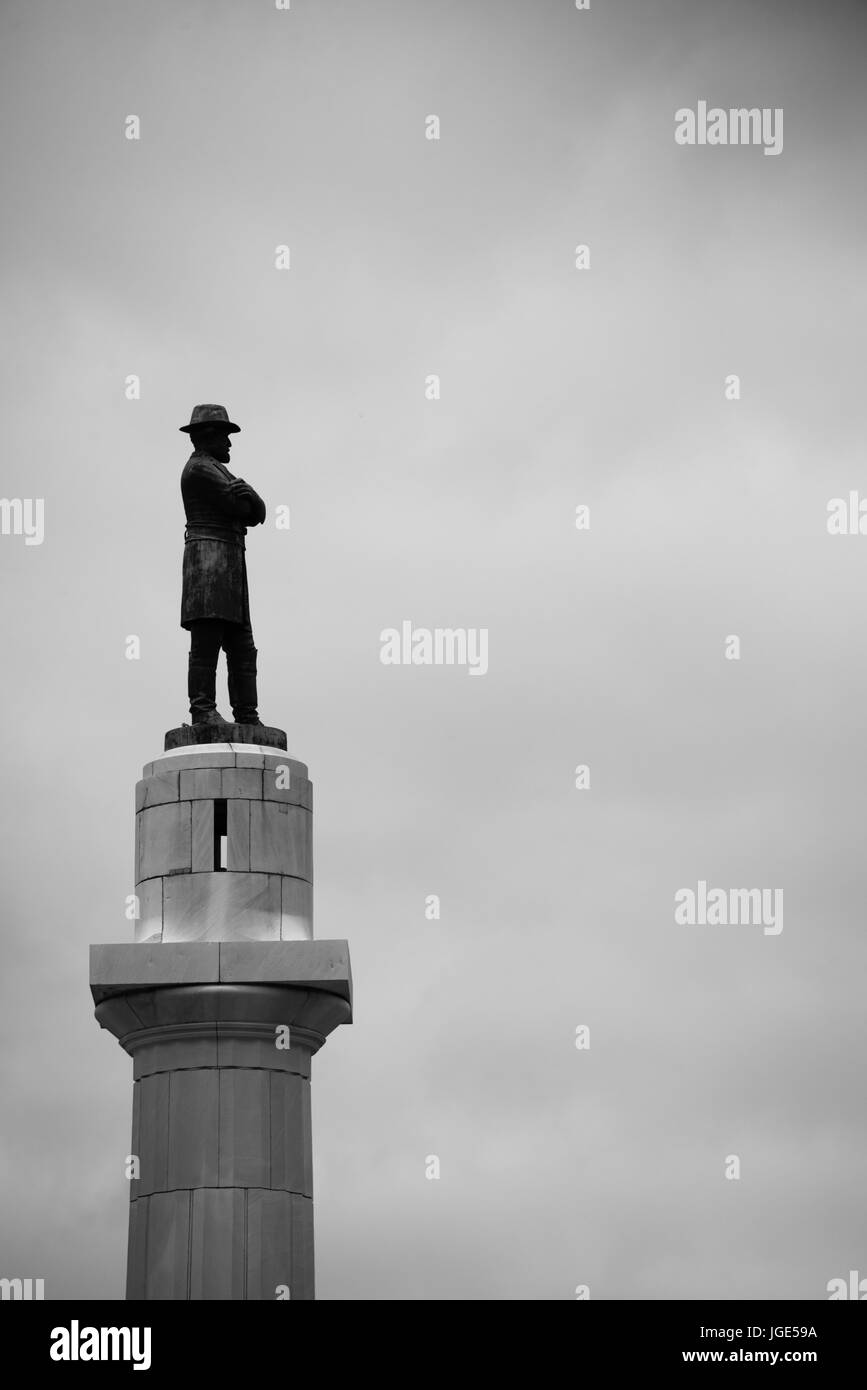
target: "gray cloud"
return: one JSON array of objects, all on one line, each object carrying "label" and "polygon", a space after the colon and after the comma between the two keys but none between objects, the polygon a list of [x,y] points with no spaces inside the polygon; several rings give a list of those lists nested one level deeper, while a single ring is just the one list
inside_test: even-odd
[{"label": "gray cloud", "polygon": [[[132,1066],[93,1020],[87,985],[87,943],[130,939],[123,901],[132,888],[133,784],[185,712],[185,637],[179,626],[184,440],[176,431],[196,400],[224,400],[241,426],[232,463],[268,500],[292,505],[292,531],[251,534],[248,555],[264,718],[284,728],[316,784],[317,934],[351,941],[357,1023],[337,1033],[314,1063],[318,1295],[323,1298],[571,1298],[579,1282],[604,1298],[823,1298],[828,1278],[863,1266],[863,766],[858,743],[867,684],[861,539],[826,535],[825,503],[863,484],[861,246],[864,16],[854,7],[595,5],[588,16],[560,4],[240,6],[158,1],[141,13],[103,4],[6,6],[2,22],[3,228],[5,495],[45,497],[45,544],[0,537],[6,739],[0,833],[4,914],[0,1062],[3,1273],[45,1278],[49,1298],[122,1295]],[[673,111],[700,99],[785,108],[785,153],[676,147]],[[418,625],[488,627],[490,672],[382,667],[378,633],[408,617]],[[785,930],[675,926],[674,891],[697,882],[785,888]],[[427,113],[442,116],[440,144],[422,138]],[[292,271],[273,270],[274,246],[291,245]],[[726,634],[741,635],[741,662],[722,659]],[[142,117],[140,144],[121,135],[128,112]],[[442,895],[442,921],[424,920],[427,893]],[[429,372],[442,375],[442,401],[423,400]],[[741,374],[742,400],[723,400],[727,373]],[[572,268],[577,243],[591,245],[591,271]],[[591,505],[591,531],[574,531],[574,507]],[[591,764],[591,791],[574,790],[574,767]],[[126,374],[141,375],[142,400],[124,400]],[[728,1153],[741,1155],[741,1182],[722,1177]],[[123,659],[129,633],[142,637],[142,660]],[[424,1180],[428,1153],[441,1156],[442,1180]],[[590,1052],[573,1047],[577,1024],[591,1026]]]}]

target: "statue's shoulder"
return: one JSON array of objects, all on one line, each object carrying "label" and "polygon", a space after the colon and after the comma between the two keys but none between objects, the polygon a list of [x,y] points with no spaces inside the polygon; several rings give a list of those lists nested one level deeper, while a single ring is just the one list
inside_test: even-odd
[{"label": "statue's shoulder", "polygon": [[227,481],[233,480],[233,476],[227,467],[208,454],[199,452],[194,452],[187,461],[182,472],[182,481],[198,475],[212,477],[217,476]]},{"label": "statue's shoulder", "polygon": [[194,451],[186,462],[181,475],[181,483],[189,482],[198,477],[212,475],[216,465],[214,460],[205,454]]}]

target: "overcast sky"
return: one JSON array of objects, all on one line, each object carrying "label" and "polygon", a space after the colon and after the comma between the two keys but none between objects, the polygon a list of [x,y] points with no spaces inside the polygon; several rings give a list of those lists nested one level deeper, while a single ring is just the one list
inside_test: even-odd
[{"label": "overcast sky", "polygon": [[[223,402],[239,425],[231,464],[267,501],[270,520],[247,537],[252,616],[260,658],[260,712],[309,766],[315,789],[316,936],[350,940],[357,1013],[315,1059],[313,1095],[318,1297],[325,1299],[570,1299],[583,1283],[595,1298],[825,1298],[829,1279],[867,1268],[864,1209],[866,537],[828,535],[827,501],[867,487],[864,459],[864,10],[853,4],[598,0],[583,14],[567,0],[292,0],[149,0],[7,0],[1,11],[3,496],[44,499],[44,543],[0,535],[3,676],[0,1277],[44,1277],[47,1298],[123,1297],[133,1063],[95,1021],[88,986],[88,943],[132,940],[134,784],[186,713],[186,634],[179,628],[185,423],[195,402]],[[489,671],[382,665],[379,633],[402,624],[488,629]],[[675,110],[708,105],[784,109],[784,151],[675,144]],[[673,894],[698,884],[784,890],[784,927],[676,925]],[[426,895],[441,895],[441,920],[425,920]],[[425,377],[437,373],[442,399],[425,400]],[[277,505],[291,506],[291,530],[274,526]],[[575,789],[576,765],[590,765],[590,789]],[[141,400],[124,398],[128,375],[140,376]],[[590,269],[575,269],[577,244],[590,246]]]}]

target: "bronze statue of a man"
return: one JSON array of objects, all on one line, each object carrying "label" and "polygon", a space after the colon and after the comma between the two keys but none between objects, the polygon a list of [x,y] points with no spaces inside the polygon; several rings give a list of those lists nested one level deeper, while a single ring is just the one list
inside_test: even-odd
[{"label": "bronze statue of a man", "polygon": [[266,505],[249,484],[228,471],[232,434],[239,431],[222,405],[205,404],[194,406],[189,424],[179,428],[190,436],[194,449],[181,474],[181,489],[186,518],[181,615],[181,626],[192,634],[187,678],[192,724],[226,724],[216,709],[216,669],[221,646],[226,654],[229,696],[235,723],[261,725],[257,709],[257,654],[251,626],[245,558],[245,528],[265,522]]}]

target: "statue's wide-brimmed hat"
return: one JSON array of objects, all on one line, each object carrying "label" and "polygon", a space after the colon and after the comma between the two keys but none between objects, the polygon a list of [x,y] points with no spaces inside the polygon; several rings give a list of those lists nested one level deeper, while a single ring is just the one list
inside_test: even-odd
[{"label": "statue's wide-brimmed hat", "polygon": [[193,407],[189,424],[179,427],[182,432],[189,432],[195,428],[212,424],[218,424],[224,426],[228,432],[240,432],[240,427],[229,420],[228,413],[224,406],[216,404],[200,404]]}]

